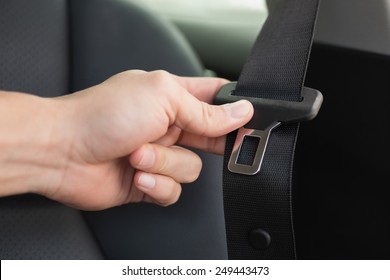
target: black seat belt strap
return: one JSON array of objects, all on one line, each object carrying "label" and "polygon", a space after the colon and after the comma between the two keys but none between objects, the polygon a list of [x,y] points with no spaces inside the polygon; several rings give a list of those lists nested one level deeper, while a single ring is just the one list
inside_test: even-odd
[{"label": "black seat belt strap", "polygon": [[292,216],[291,187],[292,165],[299,121],[313,119],[317,113],[322,103],[322,95],[318,91],[303,87],[313,36],[319,0],[273,0],[268,2],[269,15],[255,43],[251,54],[242,71],[237,84],[229,84],[223,87],[216,98],[215,103],[220,104],[246,98],[251,101],[255,108],[255,115],[245,127],[228,135],[225,151],[223,177],[224,207],[229,259],[295,259],[296,255]]}]

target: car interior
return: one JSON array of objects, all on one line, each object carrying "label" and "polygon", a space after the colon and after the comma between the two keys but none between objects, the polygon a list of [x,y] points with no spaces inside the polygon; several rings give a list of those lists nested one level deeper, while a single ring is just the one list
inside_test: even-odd
[{"label": "car interior", "polygon": [[[387,106],[390,102],[390,0],[327,0],[321,2],[305,85],[320,90],[325,98],[319,116],[313,121],[301,124],[295,154],[293,184],[293,215],[298,259],[390,259],[390,196],[387,160],[390,156],[390,112]],[[45,97],[53,97],[68,94],[100,83],[114,74],[131,69],[153,70],[160,69],[182,76],[216,76],[236,81],[267,16],[266,0],[238,1],[149,0],[145,1],[127,0],[2,0],[0,6],[0,89],[26,92]],[[36,195],[25,195],[0,198],[0,259],[228,259],[222,192],[222,156],[196,151],[203,160],[203,167],[199,180],[184,186],[182,196],[176,204],[166,207],[149,204],[130,204],[101,211],[80,211]]]}]

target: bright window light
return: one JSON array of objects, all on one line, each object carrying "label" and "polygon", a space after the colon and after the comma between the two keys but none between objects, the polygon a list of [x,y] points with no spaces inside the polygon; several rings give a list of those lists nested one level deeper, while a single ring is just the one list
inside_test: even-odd
[{"label": "bright window light", "polygon": [[159,13],[173,19],[183,19],[187,18],[220,21],[227,21],[231,20],[237,22],[242,21],[243,23],[251,21],[260,15],[261,19],[266,17],[267,13],[266,0],[143,0],[142,2]]}]

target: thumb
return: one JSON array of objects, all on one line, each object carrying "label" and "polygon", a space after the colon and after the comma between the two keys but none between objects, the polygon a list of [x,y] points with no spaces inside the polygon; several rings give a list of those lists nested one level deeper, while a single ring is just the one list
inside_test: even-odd
[{"label": "thumb", "polygon": [[217,137],[228,133],[246,124],[252,118],[254,109],[251,103],[247,100],[243,100],[218,106],[216,105],[211,105],[204,102],[200,101],[188,93],[184,99],[182,100],[176,116],[176,125],[184,130],[193,134],[210,137]]}]

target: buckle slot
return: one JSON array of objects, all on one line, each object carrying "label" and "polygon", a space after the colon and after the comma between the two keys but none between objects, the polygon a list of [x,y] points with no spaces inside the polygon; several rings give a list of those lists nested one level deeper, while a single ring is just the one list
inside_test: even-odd
[{"label": "buckle slot", "polygon": [[[261,167],[268,141],[270,135],[272,130],[280,125],[280,122],[276,122],[265,130],[260,130],[241,128],[238,131],[237,135],[230,158],[228,164],[228,170],[234,173],[242,174],[247,175],[255,175],[260,171]],[[240,164],[238,161],[240,154],[243,142],[245,137],[257,137],[260,139],[258,144],[252,165]]]}]

